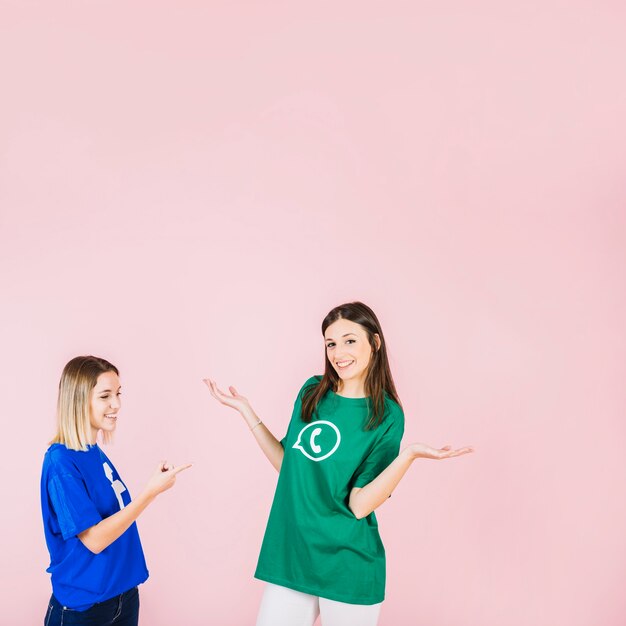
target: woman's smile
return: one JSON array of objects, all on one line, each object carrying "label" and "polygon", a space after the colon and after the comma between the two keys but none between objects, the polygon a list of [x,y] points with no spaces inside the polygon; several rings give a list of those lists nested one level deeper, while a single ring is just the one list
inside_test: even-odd
[{"label": "woman's smile", "polygon": [[335,361],[335,363],[339,369],[344,369],[350,366],[354,363],[354,359],[350,360],[345,360]]}]

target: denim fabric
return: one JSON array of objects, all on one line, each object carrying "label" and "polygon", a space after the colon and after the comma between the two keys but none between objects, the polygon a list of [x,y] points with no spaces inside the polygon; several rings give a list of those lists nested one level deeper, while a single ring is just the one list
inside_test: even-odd
[{"label": "denim fabric", "polygon": [[84,611],[73,610],[61,605],[52,594],[44,620],[44,626],[138,626],[139,604],[139,596],[137,586],[133,589],[103,602],[97,603],[90,608]]}]

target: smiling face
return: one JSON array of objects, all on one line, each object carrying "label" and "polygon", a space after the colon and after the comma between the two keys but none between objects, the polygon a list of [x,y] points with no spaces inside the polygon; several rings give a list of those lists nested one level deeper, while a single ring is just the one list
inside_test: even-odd
[{"label": "smiling face", "polygon": [[112,433],[116,429],[117,414],[121,406],[120,398],[121,392],[120,381],[118,375],[112,371],[102,373],[98,376],[96,384],[91,391],[90,408],[91,443],[95,444],[98,431],[101,430],[108,433]]},{"label": "smiling face", "polygon": [[372,348],[369,341],[368,334],[364,327],[359,324],[346,319],[339,319],[328,326],[324,334],[327,358],[340,378],[340,389],[347,382],[353,387],[364,385],[368,367],[372,354]]}]

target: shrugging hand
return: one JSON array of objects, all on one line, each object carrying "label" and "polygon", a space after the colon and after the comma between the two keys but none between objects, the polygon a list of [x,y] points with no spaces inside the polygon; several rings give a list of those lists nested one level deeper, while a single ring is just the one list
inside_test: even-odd
[{"label": "shrugging hand", "polygon": [[422,443],[415,443],[410,445],[406,448],[414,459],[421,458],[440,460],[455,457],[474,452],[474,447],[469,446],[453,450],[450,445],[443,446],[442,448],[438,449]]},{"label": "shrugging hand", "polygon": [[229,386],[229,390],[230,394],[225,393],[218,388],[214,380],[208,378],[203,380],[209,389],[212,396],[222,404],[234,409],[239,412],[265,455],[276,470],[280,472],[284,451],[283,446],[269,430],[253,410],[247,398],[241,395],[233,386]]},{"label": "shrugging hand", "polygon": [[174,486],[178,474],[183,471],[191,467],[191,464],[183,465],[176,467],[167,463],[167,461],[161,461],[146,485],[145,492],[150,496],[154,497]]},{"label": "shrugging hand", "polygon": [[247,398],[239,394],[233,386],[229,386],[230,395],[225,393],[218,388],[216,382],[210,379],[203,379],[210,391],[211,395],[221,403],[238,411],[243,414],[245,411],[250,409],[250,405]]}]

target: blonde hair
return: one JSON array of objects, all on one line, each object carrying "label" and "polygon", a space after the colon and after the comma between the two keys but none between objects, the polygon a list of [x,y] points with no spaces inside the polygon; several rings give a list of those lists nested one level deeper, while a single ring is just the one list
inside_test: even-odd
[{"label": "blonde hair", "polygon": [[[60,443],[73,450],[86,451],[90,441],[91,426],[90,421],[90,412],[91,392],[95,385],[100,374],[111,371],[119,375],[117,368],[107,361],[101,358],[92,356],[80,356],[74,358],[67,363],[63,371],[60,381],[57,408],[57,433],[50,443]],[[108,444],[112,433],[102,432],[103,441]]]}]

